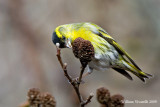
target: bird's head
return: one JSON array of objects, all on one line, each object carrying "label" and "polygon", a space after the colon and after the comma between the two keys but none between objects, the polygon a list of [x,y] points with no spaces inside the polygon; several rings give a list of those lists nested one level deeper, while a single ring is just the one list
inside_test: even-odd
[{"label": "bird's head", "polygon": [[72,48],[70,37],[70,35],[68,33],[67,29],[64,27],[60,26],[58,27],[57,27],[53,33],[52,38],[53,43],[56,45],[56,43],[59,43],[60,47],[59,45],[59,48]]}]

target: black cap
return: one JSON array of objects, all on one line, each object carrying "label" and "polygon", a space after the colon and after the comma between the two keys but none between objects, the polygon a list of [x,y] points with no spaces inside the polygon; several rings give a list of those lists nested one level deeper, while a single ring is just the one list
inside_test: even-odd
[{"label": "black cap", "polygon": [[64,44],[66,43],[62,42],[62,41],[57,35],[55,31],[54,30],[52,37],[52,41],[56,46],[56,43],[59,43],[60,44],[60,48],[64,48],[66,46]]}]

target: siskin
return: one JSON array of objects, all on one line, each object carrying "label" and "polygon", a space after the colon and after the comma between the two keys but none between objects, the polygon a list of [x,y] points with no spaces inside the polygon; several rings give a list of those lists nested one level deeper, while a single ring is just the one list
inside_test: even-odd
[{"label": "siskin", "polygon": [[128,54],[129,53],[125,52],[119,44],[104,30],[102,28],[95,24],[86,22],[87,23],[77,23],[62,25],[57,27],[53,33],[52,38],[52,40],[54,44],[58,43],[61,45],[58,47],[63,48],[72,48],[72,44],[76,38],[82,38],[82,39],[90,41],[94,48],[94,56],[90,62],[88,64],[88,69],[87,73],[90,74],[94,69],[98,71],[105,71],[109,68],[111,68],[117,71],[129,79],[132,80],[132,78],[127,71],[129,71],[138,77],[144,82],[145,82],[145,79],[148,78],[152,77],[152,75],[147,73],[143,72],[132,59]]}]

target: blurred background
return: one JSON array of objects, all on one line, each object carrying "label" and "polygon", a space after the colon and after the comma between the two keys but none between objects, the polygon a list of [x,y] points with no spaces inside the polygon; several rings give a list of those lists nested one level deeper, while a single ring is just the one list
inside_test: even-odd
[{"label": "blurred background", "polygon": [[[31,88],[38,88],[42,91],[46,91],[52,94],[55,98],[57,102],[57,107],[78,107],[78,100],[72,87],[64,76],[61,68],[56,56],[56,49],[51,40],[52,33],[57,26],[63,24],[79,22],[92,22],[99,25],[103,28],[118,41],[118,42],[132,57],[144,72],[154,74],[154,78],[147,81],[147,84],[142,83],[138,78],[132,75],[135,81],[130,81],[118,73],[111,69],[105,72],[94,71],[92,74],[85,78],[84,77],[85,84],[81,85],[80,90],[85,99],[92,91],[96,95],[96,89],[102,86],[106,87],[113,94],[119,93],[123,95],[126,100],[157,100],[158,103],[150,104],[126,104],[126,107],[157,107],[160,103],[160,95],[159,91],[160,87],[160,77],[159,79],[160,71],[160,17],[160,0],[78,0],[5,0],[0,0],[0,107],[16,107],[18,106],[27,99],[27,91]],[[72,50],[64,49],[62,52],[63,61],[68,63],[68,72],[73,77],[77,77],[79,74],[80,62],[73,56]],[[99,107],[99,104],[96,100],[95,95],[91,102],[86,107]]]}]

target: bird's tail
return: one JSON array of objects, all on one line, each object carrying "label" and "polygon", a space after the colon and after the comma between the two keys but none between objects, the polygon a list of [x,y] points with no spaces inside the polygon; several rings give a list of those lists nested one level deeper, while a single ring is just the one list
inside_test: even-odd
[{"label": "bird's tail", "polygon": [[143,72],[143,71],[132,64],[126,61],[123,62],[123,63],[126,68],[126,70],[130,71],[132,73],[138,77],[144,82],[146,82],[146,79],[148,79],[152,77],[153,77],[153,75]]}]

